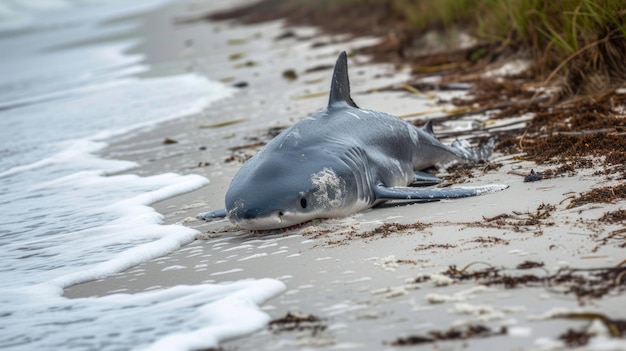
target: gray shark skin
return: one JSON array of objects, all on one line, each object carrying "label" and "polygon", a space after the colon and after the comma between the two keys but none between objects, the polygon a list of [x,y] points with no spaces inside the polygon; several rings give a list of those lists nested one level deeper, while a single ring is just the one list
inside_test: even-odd
[{"label": "gray shark skin", "polygon": [[209,220],[225,216],[240,228],[250,230],[265,230],[289,227],[314,219],[344,217],[369,208],[388,200],[425,200],[467,197],[506,189],[507,185],[494,184],[475,187],[423,188],[408,187],[417,184],[434,184],[440,181],[437,177],[419,171],[432,166],[454,162],[474,162],[487,160],[493,148],[493,141],[483,148],[470,148],[467,143],[456,141],[450,146],[444,145],[434,136],[430,121],[421,129],[396,117],[381,112],[359,108],[351,98],[346,53],[342,51],[337,60],[333,75],[328,106],[285,130],[242,166],[233,178],[225,197],[225,209],[199,214],[198,218]]}]

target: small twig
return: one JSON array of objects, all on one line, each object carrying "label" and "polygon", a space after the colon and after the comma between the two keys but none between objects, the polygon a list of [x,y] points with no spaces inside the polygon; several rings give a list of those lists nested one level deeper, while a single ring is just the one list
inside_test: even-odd
[{"label": "small twig", "polygon": [[574,195],[571,195],[567,197],[566,198],[559,202],[559,205],[563,204],[564,202],[568,200],[574,199],[578,196]]},{"label": "small twig", "polygon": [[479,261],[474,262],[470,263],[464,267],[460,270],[456,270],[460,273],[463,273],[470,267],[475,264],[484,264],[490,267],[493,267],[493,265],[489,264],[490,263]]},{"label": "small twig", "polygon": [[487,217],[483,216],[483,220],[487,222],[490,222],[501,219],[509,218],[512,216],[508,214],[501,214],[493,217]]},{"label": "small twig", "polygon": [[624,270],[618,274],[615,279],[615,285],[617,286],[621,285],[621,281],[622,277],[626,275],[626,270]]},{"label": "small twig", "polygon": [[525,137],[527,134],[530,127],[530,125],[528,125],[522,134],[522,135],[519,142],[519,146],[521,150],[524,150],[524,145],[523,145]]}]

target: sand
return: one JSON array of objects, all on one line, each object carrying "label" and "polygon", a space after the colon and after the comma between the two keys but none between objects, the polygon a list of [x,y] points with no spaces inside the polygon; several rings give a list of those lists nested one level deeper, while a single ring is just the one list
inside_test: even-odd
[{"label": "sand", "polygon": [[[241,165],[240,158],[253,154],[259,148],[245,148],[234,156],[230,148],[255,144],[268,139],[268,128],[287,126],[326,105],[332,68],[305,71],[333,64],[337,53],[371,43],[376,39],[320,35],[314,28],[288,28],[295,36],[279,40],[274,39],[287,31],[279,21],[245,27],[231,22],[211,23],[203,20],[174,26],[173,21],[229,5],[227,1],[204,5],[176,4],[150,18],[145,30],[168,39],[151,41],[139,48],[155,66],[152,75],[193,71],[239,87],[232,98],[217,102],[201,114],[161,124],[114,140],[103,156],[138,162],[141,166],[130,173],[149,175],[169,172],[204,175],[212,182],[205,188],[155,204],[167,224],[178,223],[198,230],[200,239],[167,256],[145,263],[108,278],[71,287],[65,292],[67,297],[99,296],[119,292],[131,293],[183,284],[220,283],[252,278],[276,278],[286,283],[287,291],[263,306],[273,318],[283,318],[288,312],[315,316],[320,321],[304,323],[292,331],[277,330],[276,326],[222,345],[227,349],[341,349],[374,350],[404,348],[391,344],[399,338],[412,335],[429,336],[431,331],[464,330],[471,325],[483,325],[500,335],[422,344],[421,348],[518,350],[566,347],[558,337],[569,329],[584,330],[591,321],[544,317],[556,309],[602,313],[611,318],[625,318],[626,297],[616,289],[600,299],[580,299],[562,292],[565,287],[538,284],[507,289],[501,285],[485,286],[472,280],[454,281],[440,274],[453,264],[460,268],[477,261],[468,271],[498,267],[513,275],[530,274],[545,277],[564,267],[586,268],[615,266],[625,258],[618,242],[600,240],[624,225],[598,224],[597,220],[605,212],[625,207],[623,202],[568,208],[572,196],[596,187],[616,184],[588,170],[571,176],[524,184],[522,174],[545,167],[495,153],[491,161],[503,166],[485,173],[477,168],[464,185],[499,183],[510,184],[510,189],[481,197],[379,208],[341,219],[315,221],[299,229],[257,235],[235,229],[226,221],[207,223],[194,219],[197,213],[222,207],[229,181]],[[402,82],[408,74],[389,65],[368,63],[368,57],[350,56],[350,70],[353,98],[361,107],[402,115],[441,107],[434,98],[407,92],[379,92],[375,89]],[[588,347],[626,348],[626,343],[598,335]],[[542,262],[543,267],[522,271],[514,268],[525,261]],[[471,125],[470,120],[436,126],[436,131]],[[537,220],[545,205],[555,208]],[[431,279],[416,283],[416,278],[426,276]],[[297,77],[289,80],[288,71],[294,71]],[[502,214],[508,217],[486,221]]]}]

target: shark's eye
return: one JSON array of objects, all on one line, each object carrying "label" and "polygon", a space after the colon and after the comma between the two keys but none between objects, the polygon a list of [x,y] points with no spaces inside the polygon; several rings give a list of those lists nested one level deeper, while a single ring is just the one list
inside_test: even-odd
[{"label": "shark's eye", "polygon": [[304,198],[301,198],[300,202],[301,206],[303,209],[307,208],[307,202],[306,198],[302,197]]}]

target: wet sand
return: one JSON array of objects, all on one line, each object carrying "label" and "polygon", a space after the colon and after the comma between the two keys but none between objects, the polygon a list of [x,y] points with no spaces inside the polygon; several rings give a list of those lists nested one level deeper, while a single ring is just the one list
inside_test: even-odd
[{"label": "wet sand", "polygon": [[[507,274],[546,277],[564,267],[587,268],[617,266],[625,257],[619,242],[601,241],[624,224],[598,224],[597,219],[607,212],[625,207],[623,202],[568,208],[572,196],[596,187],[617,184],[587,169],[574,176],[523,184],[522,174],[545,167],[495,153],[491,162],[502,165],[486,172],[476,167],[463,185],[502,183],[511,185],[506,191],[479,197],[374,209],[342,219],[316,221],[299,229],[258,235],[238,230],[225,221],[207,223],[195,220],[196,213],[223,207],[223,198],[229,183],[244,158],[253,154],[259,147],[244,147],[268,140],[268,128],[287,126],[326,106],[333,64],[338,52],[371,43],[374,38],[352,39],[319,35],[314,28],[283,28],[280,22],[243,26],[228,22],[213,23],[198,21],[165,28],[173,19],[203,12],[196,8],[177,5],[152,19],[146,30],[157,28],[172,34],[167,45],[154,42],[142,48],[157,62],[155,73],[193,71],[241,88],[229,99],[218,101],[202,114],[162,124],[135,134],[117,138],[105,152],[106,157],[135,161],[141,165],[131,173],[149,175],[169,172],[204,175],[212,182],[204,188],[154,205],[168,223],[178,223],[199,230],[198,240],[173,253],[105,279],[75,286],[66,291],[67,297],[82,297],[120,292],[131,293],[183,284],[220,283],[252,278],[276,278],[286,283],[287,291],[263,306],[273,319],[285,317],[288,312],[314,316],[320,321],[300,324],[295,330],[268,329],[222,345],[227,349],[353,348],[361,350],[400,349],[393,344],[398,338],[478,325],[489,327],[496,335],[420,344],[422,348],[511,350],[566,347],[558,337],[569,329],[585,329],[590,320],[539,317],[558,308],[605,314],[610,318],[625,318],[626,297],[617,289],[598,299],[581,299],[563,292],[565,286],[521,285],[509,290],[500,285],[487,286],[472,280],[454,281],[439,274],[455,264],[458,269],[476,262],[468,271],[491,267],[506,268]],[[433,97],[405,92],[377,92],[379,88],[404,81],[408,73],[385,64],[370,64],[365,56],[351,56],[349,60],[353,98],[360,106],[400,116],[441,107]],[[603,336],[592,339],[590,347],[626,348],[626,344]],[[435,132],[471,126],[470,119],[435,125]],[[515,268],[525,261],[541,262],[544,266],[523,270]],[[287,32],[295,34],[280,40],[275,39]],[[431,119],[443,114],[428,114]],[[227,6],[221,2],[210,6]]]}]

